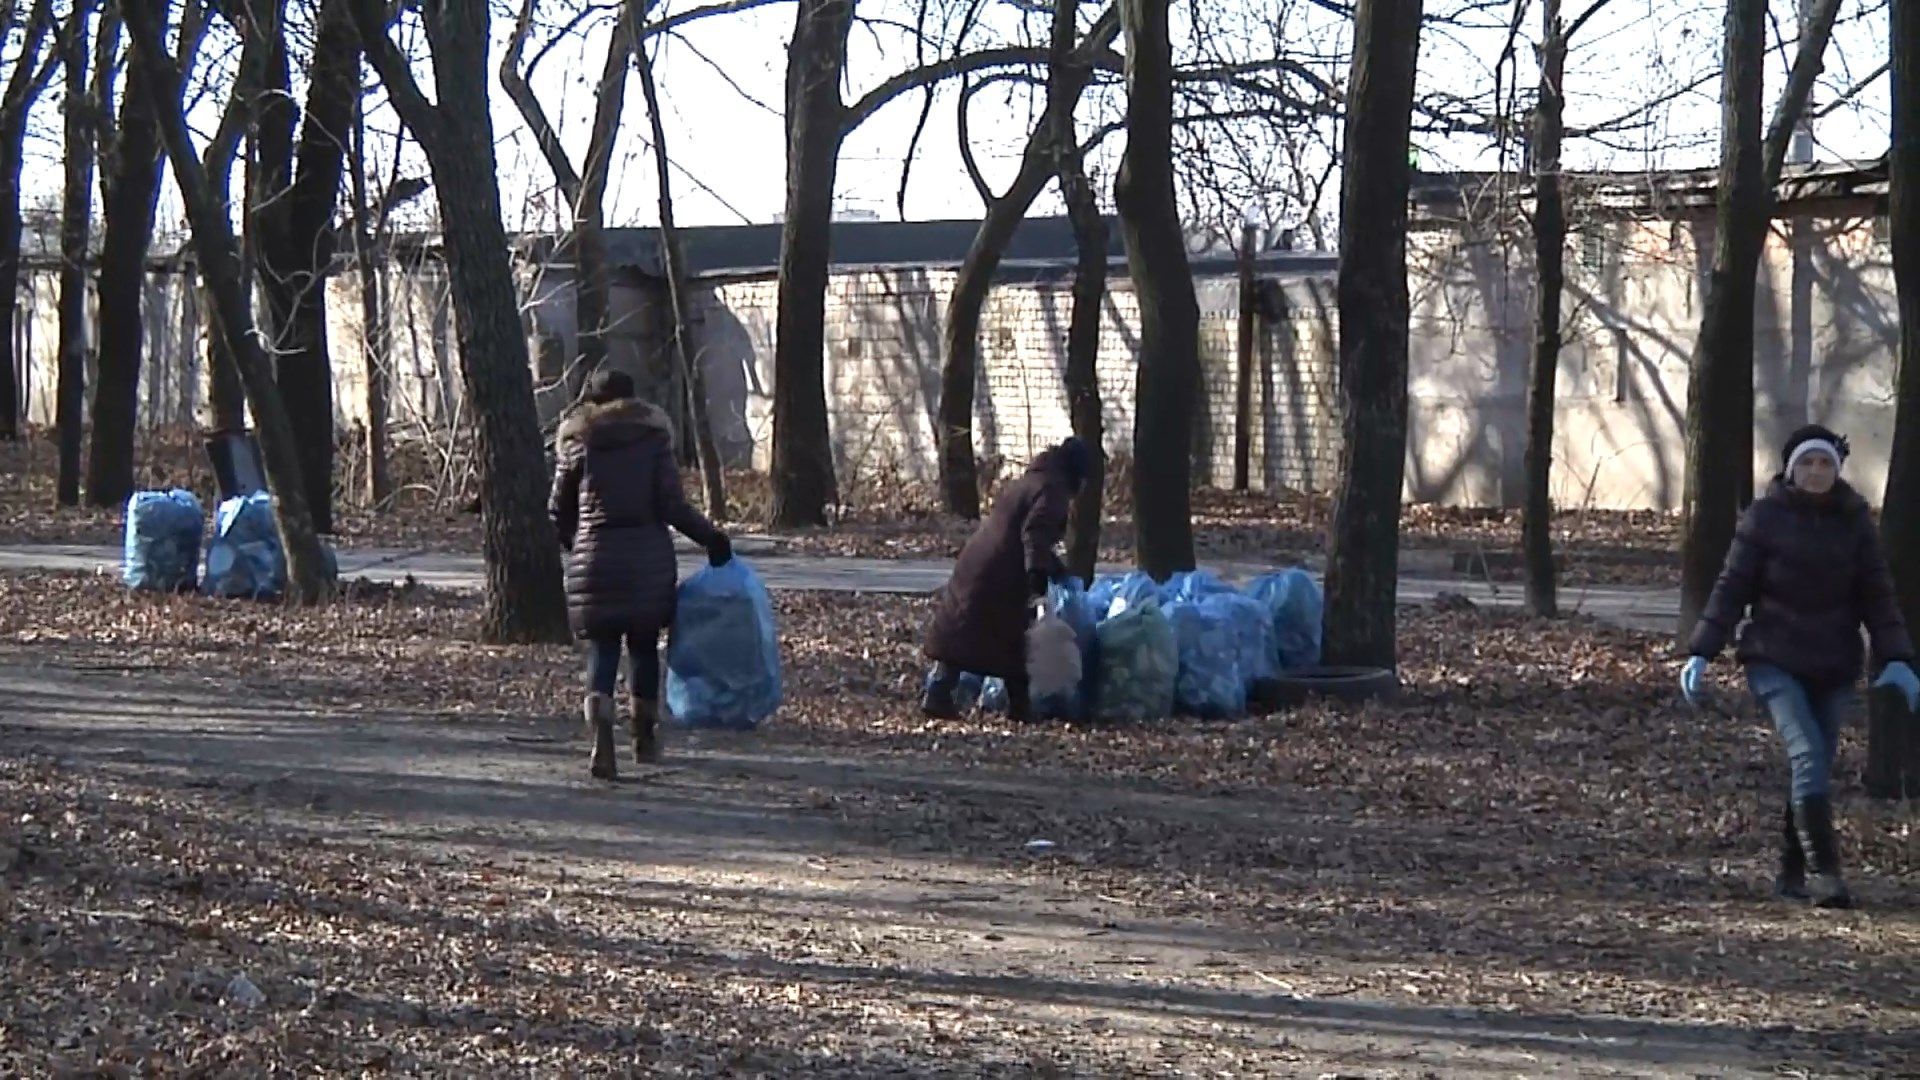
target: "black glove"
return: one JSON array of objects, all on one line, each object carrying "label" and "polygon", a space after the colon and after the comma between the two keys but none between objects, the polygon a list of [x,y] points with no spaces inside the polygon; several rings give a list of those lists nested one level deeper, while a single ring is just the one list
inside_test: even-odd
[{"label": "black glove", "polygon": [[707,548],[709,562],[712,567],[722,567],[732,560],[733,556],[731,541],[724,533],[717,533],[713,542]]},{"label": "black glove", "polygon": [[1027,585],[1029,597],[1039,598],[1046,596],[1052,581],[1052,574],[1044,568],[1034,568],[1027,571]]}]

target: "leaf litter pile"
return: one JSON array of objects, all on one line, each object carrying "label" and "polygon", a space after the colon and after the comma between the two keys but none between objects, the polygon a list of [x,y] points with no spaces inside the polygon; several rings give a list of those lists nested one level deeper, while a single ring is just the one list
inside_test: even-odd
[{"label": "leaf litter pile", "polygon": [[[611,788],[586,782],[571,648],[477,646],[478,598],[421,588],[367,588],[317,611],[128,594],[104,576],[0,574],[0,677],[68,679],[56,691],[0,692],[0,969],[0,1075],[348,1072],[725,1075],[1319,1075],[1425,1075],[1433,1061],[1395,1025],[1479,1031],[1465,1041],[1506,1074],[1554,1071],[1554,1063],[1691,1075],[1753,1060],[1816,1073],[1900,1074],[1920,1059],[1920,853],[1914,808],[1862,799],[1858,727],[1837,766],[1848,869],[1864,910],[1823,914],[1767,897],[1784,770],[1763,724],[1676,706],[1667,641],[1578,621],[1548,623],[1473,609],[1403,614],[1405,696],[1390,705],[1308,707],[1271,718],[1099,728],[921,720],[913,706],[925,600],[779,594],[789,703],[754,735],[675,736],[666,768]],[[261,772],[245,758],[289,715],[306,731]],[[226,699],[244,700],[233,729],[160,738],[170,727],[207,724]],[[393,771],[362,778],[367,740]]]}]

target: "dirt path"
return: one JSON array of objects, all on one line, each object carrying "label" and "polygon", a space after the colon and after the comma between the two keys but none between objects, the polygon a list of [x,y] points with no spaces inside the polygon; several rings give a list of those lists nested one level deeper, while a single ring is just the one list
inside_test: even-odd
[{"label": "dirt path", "polygon": [[[1732,1027],[1410,1006],[1356,992],[1359,964],[1287,949],[1232,928],[1167,917],[1074,883],[1070,849],[1035,855],[1016,837],[999,853],[954,853],[913,814],[890,824],[887,808],[908,797],[986,808],[1008,801],[1069,800],[1089,814],[1118,799],[1136,816],[1243,818],[1257,810],[1229,801],[1111,790],[1071,792],[1022,776],[931,774],[908,763],[824,757],[780,735],[681,738],[669,762],[613,787],[586,782],[573,726],[320,711],[242,681],[10,662],[0,664],[0,774],[10,823],[32,816],[17,835],[0,834],[0,870],[13,843],[10,897],[74,951],[87,932],[128,917],[140,922],[139,947],[94,962],[100,979],[152,964],[219,982],[239,968],[266,994],[264,1007],[240,1017],[212,1003],[184,1007],[185,1038],[239,1040],[268,1029],[281,1047],[327,1044],[331,1062],[423,1072],[624,1070],[640,1059],[662,1074],[1048,1075],[1731,1076],[1827,1066],[1821,1038]],[[12,1048],[28,1074],[87,1049],[87,1035],[35,1059],[30,1024],[0,1025],[0,1066]],[[192,890],[179,884],[185,861],[158,855],[187,834],[199,837]],[[76,957],[27,951],[26,962],[93,971]],[[281,927],[254,940],[227,940],[257,917]],[[102,835],[123,836],[128,855],[92,851]]]}]

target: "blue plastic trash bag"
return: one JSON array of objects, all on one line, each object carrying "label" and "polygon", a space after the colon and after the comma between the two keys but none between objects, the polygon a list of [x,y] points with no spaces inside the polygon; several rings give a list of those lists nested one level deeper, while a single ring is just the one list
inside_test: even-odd
[{"label": "blue plastic trash bag", "polygon": [[[970,711],[982,701],[984,681],[978,674],[967,672],[960,675],[957,680],[954,698],[957,709],[963,714]],[[933,675],[929,672],[928,685],[932,683]]]},{"label": "blue plastic trash bag", "polygon": [[1201,610],[1210,617],[1226,624],[1231,630],[1242,679],[1250,688],[1277,675],[1277,648],[1271,620],[1264,605],[1250,597],[1234,592],[1210,594],[1198,602]]},{"label": "blue plastic trash bag", "polygon": [[1234,591],[1212,572],[1205,570],[1175,572],[1162,588],[1162,603],[1187,602],[1198,602],[1207,596]]},{"label": "blue plastic trash bag", "polygon": [[1232,719],[1246,714],[1247,683],[1239,664],[1239,647],[1232,622],[1211,614],[1195,603],[1177,602],[1166,607],[1166,618],[1173,628],[1178,644],[1178,669],[1175,698],[1177,712],[1202,719]]},{"label": "blue plastic trash bag", "polygon": [[1082,679],[1079,689],[1052,695],[1036,696],[1033,703],[1035,714],[1043,718],[1077,721],[1086,719],[1089,692],[1097,675],[1097,620],[1078,579],[1071,579],[1063,585],[1055,585],[1049,590],[1048,610],[1072,628],[1080,646]]},{"label": "blue plastic trash bag", "polygon": [[1159,585],[1143,571],[1133,571],[1112,584],[1110,592],[1106,594],[1106,603],[1094,609],[1097,617],[1104,620],[1151,600],[1157,603],[1161,601],[1161,590]]},{"label": "blue plastic trash bag", "polygon": [[204,513],[199,500],[190,492],[176,488],[170,491],[146,491],[133,494],[127,503],[123,555],[123,582],[132,589],[168,592],[190,590],[197,586],[201,544],[204,530]]},{"label": "blue plastic trash bag", "polygon": [[776,711],[782,699],[781,668],[771,600],[759,576],[738,556],[721,567],[705,567],[679,585],[676,617],[667,650],[667,704],[672,720],[681,726],[750,730]]},{"label": "blue plastic trash bag", "polygon": [[1098,576],[1085,592],[1085,603],[1097,622],[1105,618],[1107,611],[1118,591],[1121,584],[1125,579],[1124,575],[1109,574]]},{"label": "blue plastic trash bag", "polygon": [[[1009,698],[1004,680],[997,677],[987,677],[980,680],[980,687],[978,695],[978,706],[983,713],[1006,713],[1009,708]],[[972,676],[978,680],[980,676]]]},{"label": "blue plastic trash bag", "polygon": [[222,501],[217,511],[213,538],[208,548],[203,588],[208,595],[229,598],[272,598],[284,593],[287,572],[270,494],[258,492]]},{"label": "blue plastic trash bag", "polygon": [[1156,720],[1172,716],[1179,665],[1179,648],[1175,633],[1157,602],[1150,599],[1102,622],[1098,628],[1098,674],[1094,699],[1096,714],[1100,720]]},{"label": "blue plastic trash bag", "polygon": [[1247,594],[1265,605],[1272,619],[1278,668],[1283,672],[1319,665],[1321,656],[1322,635],[1323,597],[1320,585],[1305,571],[1296,568],[1256,579],[1247,586]]}]

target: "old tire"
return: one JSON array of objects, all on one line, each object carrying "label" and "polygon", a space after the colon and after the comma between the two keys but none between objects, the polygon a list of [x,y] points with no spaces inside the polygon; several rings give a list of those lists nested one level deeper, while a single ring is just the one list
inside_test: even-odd
[{"label": "old tire", "polygon": [[1347,702],[1357,702],[1391,699],[1401,687],[1395,671],[1375,667],[1353,666],[1319,666],[1288,671],[1277,676],[1263,689],[1266,702],[1277,708],[1294,708],[1315,697]]}]

